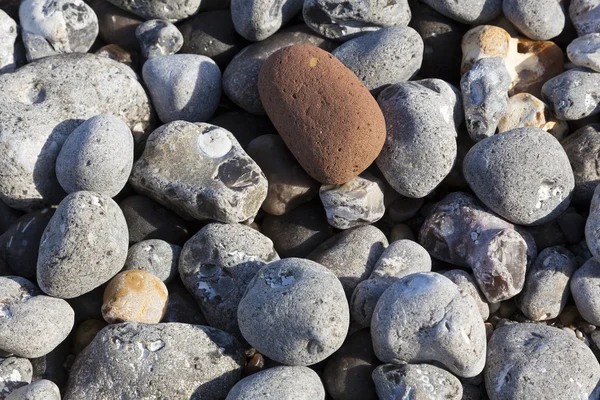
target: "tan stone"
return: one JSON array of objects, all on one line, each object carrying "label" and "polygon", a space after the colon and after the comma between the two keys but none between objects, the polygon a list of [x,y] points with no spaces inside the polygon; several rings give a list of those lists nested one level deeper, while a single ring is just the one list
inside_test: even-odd
[{"label": "tan stone", "polygon": [[461,68],[462,75],[469,70],[476,61],[483,58],[498,57],[506,58],[508,54],[510,37],[509,33],[503,29],[492,25],[481,25],[470,30],[463,36],[462,43],[462,48],[463,56]]}]

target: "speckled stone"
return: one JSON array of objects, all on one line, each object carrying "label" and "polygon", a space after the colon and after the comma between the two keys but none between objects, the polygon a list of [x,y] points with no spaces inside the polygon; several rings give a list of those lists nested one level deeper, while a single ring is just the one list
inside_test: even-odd
[{"label": "speckled stone", "polygon": [[167,20],[153,19],[140,24],[136,29],[136,37],[140,43],[141,55],[146,58],[151,58],[159,56],[171,55],[177,53],[181,48],[183,44],[183,38],[182,34],[177,27]]},{"label": "speckled stone", "polygon": [[570,60],[576,65],[589,68],[597,72],[600,72],[600,33],[591,33],[575,39],[567,46],[567,54]]},{"label": "speckled stone", "polygon": [[231,0],[231,15],[236,31],[245,38],[252,41],[262,41],[274,34],[285,24],[301,11],[304,0],[269,0],[265,1],[243,0]]},{"label": "speckled stone", "polygon": [[563,120],[576,120],[600,113],[600,73],[583,68],[573,68],[549,80],[544,84],[542,89],[543,95],[543,100],[550,106],[557,117]]},{"label": "speckled stone", "polygon": [[600,301],[597,300],[600,298],[600,264],[595,258],[591,258],[580,268],[573,274],[570,283],[570,287],[577,309],[583,318],[588,322],[596,326],[600,325]]},{"label": "speckled stone", "polygon": [[0,397],[4,398],[13,391],[30,383],[32,379],[32,366],[30,361],[26,358],[10,356],[8,357],[0,357]]},{"label": "speckled stone", "polygon": [[143,270],[154,274],[166,284],[175,278],[178,272],[178,263],[181,250],[180,246],[171,244],[159,239],[151,239],[136,243],[129,248],[126,261],[125,260],[124,270]]},{"label": "speckled stone", "polygon": [[16,67],[15,58],[15,45],[18,34],[16,22],[4,11],[0,9],[0,74],[14,71]]},{"label": "speckled stone", "polygon": [[474,25],[480,25],[497,17],[502,12],[502,1],[496,0],[467,0],[452,2],[441,0],[426,0],[425,3],[440,13],[459,22]]},{"label": "speckled stone", "polygon": [[587,207],[593,197],[594,191],[600,179],[600,171],[596,165],[596,159],[595,155],[600,152],[600,124],[591,124],[583,127],[572,133],[561,143],[569,159],[574,174],[575,186],[573,193],[573,203]]},{"label": "speckled stone", "polygon": [[549,40],[559,35],[564,30],[566,17],[564,7],[558,0],[503,0],[502,5],[503,13],[510,22],[524,34],[531,39],[536,40]]}]

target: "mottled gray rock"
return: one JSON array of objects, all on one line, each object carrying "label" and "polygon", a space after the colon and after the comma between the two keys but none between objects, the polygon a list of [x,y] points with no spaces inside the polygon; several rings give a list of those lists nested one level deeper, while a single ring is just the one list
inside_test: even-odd
[{"label": "mottled gray rock", "polygon": [[10,395],[6,397],[6,400],[61,400],[60,390],[56,384],[50,380],[42,379],[13,391]]},{"label": "mottled gray rock", "polygon": [[278,366],[257,373],[244,378],[233,387],[227,396],[225,400],[261,400],[266,398],[281,399],[308,400],[325,400],[325,390],[318,375],[312,369],[302,366]]},{"label": "mottled gray rock", "polygon": [[185,19],[199,12],[201,0],[170,0],[166,2],[163,0],[106,0],[118,7],[128,11],[147,20],[156,19],[165,19],[173,22]]},{"label": "mottled gray rock", "polygon": [[126,184],[133,165],[134,151],[134,144],[133,137],[129,128],[121,119],[113,115],[104,114],[92,117],[76,128],[66,139],[56,159],[56,176],[63,189],[68,193],[84,190],[102,193],[110,197],[116,196]]},{"label": "mottled gray rock", "polygon": [[464,270],[453,269],[442,274],[456,284],[463,295],[468,294],[473,297],[483,321],[485,321],[489,318],[490,312],[489,306],[485,297],[479,289],[476,282],[472,276]]},{"label": "mottled gray rock", "polygon": [[183,121],[176,121],[162,126],[153,132],[149,138],[142,156],[134,165],[130,181],[137,190],[175,211],[184,217],[205,220],[209,219],[229,223],[245,221],[255,216],[267,194],[267,180],[258,166],[243,150],[231,133],[219,127],[204,123],[191,123]]},{"label": "mottled gray rock", "polygon": [[407,0],[379,1],[371,2],[332,0],[307,0],[304,2],[303,13],[304,21],[309,27],[327,38],[344,41],[349,40],[369,32],[373,32],[384,27],[400,25],[407,26],[411,17],[411,13]]},{"label": "mottled gray rock", "polygon": [[181,247],[164,241],[159,239],[151,239],[136,243],[129,248],[124,267],[124,270],[145,270],[155,275],[159,278],[166,284],[176,277],[178,270],[178,263],[181,250]]},{"label": "mottled gray rock", "polygon": [[598,22],[600,19],[600,0],[574,0],[570,2],[569,13],[570,18],[579,36],[583,36],[589,33],[600,33],[600,25]]},{"label": "mottled gray rock", "polygon": [[371,331],[375,353],[379,359],[387,363],[417,362],[439,361],[453,373],[462,377],[472,377],[477,375],[483,370],[485,363],[486,337],[485,327],[473,298],[467,294],[462,294],[454,283],[442,275],[432,272],[411,274],[400,279],[384,292],[376,306],[371,325]]},{"label": "mottled gray rock", "polygon": [[530,127],[515,129],[499,134],[478,143],[470,149],[463,161],[463,172],[466,180],[477,197],[490,209],[513,223],[527,225],[538,225],[554,219],[568,207],[574,186],[574,176],[567,156],[561,145],[553,136],[538,128]]},{"label": "mottled gray rock", "polygon": [[386,364],[376,368],[373,373],[373,380],[380,400],[391,400],[395,399],[408,398],[416,400],[424,400],[433,398],[437,399],[454,400],[461,400],[463,393],[462,385],[458,378],[447,371],[438,367],[427,364],[406,364],[398,365]]},{"label": "mottled gray rock", "polygon": [[74,311],[66,301],[43,295],[35,285],[23,277],[0,277],[0,350],[19,357],[34,358],[43,356],[49,353],[61,343],[67,337],[74,325]]},{"label": "mottled gray rock", "polygon": [[13,391],[30,383],[32,379],[32,366],[30,361],[26,358],[12,357],[0,357],[0,397],[4,398]]},{"label": "mottled gray rock", "polygon": [[458,93],[454,87],[438,79],[429,79],[419,81],[397,83],[382,91],[378,97],[378,101],[386,121],[387,133],[385,144],[376,161],[386,180],[399,193],[408,197],[424,197],[435,189],[451,170],[457,154],[456,130],[462,119],[462,107]]},{"label": "mottled gray rock", "polygon": [[191,122],[199,122],[208,120],[212,115],[218,106],[221,95],[221,73],[215,62],[208,57],[192,54],[173,54],[173,55],[151,58],[143,65],[143,76],[159,118],[165,123],[180,120]]},{"label": "mottled gray rock", "polygon": [[560,329],[542,324],[519,323],[507,325],[494,331],[489,344],[485,374],[485,386],[490,400],[529,399],[537,398],[542,399],[581,399],[596,398],[598,394],[592,394],[600,378],[600,366],[590,348],[573,335]]},{"label": "mottled gray rock", "polygon": [[567,54],[569,59],[576,65],[589,68],[597,72],[600,72],[600,33],[590,33],[573,40],[567,47]]},{"label": "mottled gray rock", "polygon": [[348,305],[342,285],[334,274],[326,268],[310,260],[291,258],[270,263],[261,269],[250,282],[238,309],[238,322],[242,334],[249,344],[262,354],[275,361],[289,365],[311,365],[324,360],[340,348],[346,336],[349,325],[349,314]]},{"label": "mottled gray rock", "polygon": [[555,318],[563,311],[569,296],[569,280],[577,268],[577,262],[574,255],[562,246],[554,246],[542,250],[529,270],[525,281],[525,285],[522,292],[517,299],[517,305],[527,318],[534,321],[546,320]]},{"label": "mottled gray rock", "polygon": [[64,400],[104,400],[107,393],[119,393],[123,398],[134,399],[166,398],[205,399],[215,399],[224,398],[228,392],[240,378],[244,362],[243,351],[240,344],[230,335],[217,329],[203,326],[175,323],[146,324],[130,323],[120,323],[105,327],[77,357],[72,367]]},{"label": "mottled gray rock", "polygon": [[543,100],[551,107],[557,118],[564,120],[578,120],[582,118],[600,113],[600,73],[583,68],[575,68],[564,72],[552,78],[545,83],[542,88]]},{"label": "mottled gray rock", "polygon": [[533,40],[549,40],[559,35],[564,30],[566,17],[563,6],[559,1],[553,0],[505,0],[501,3],[504,16],[518,29],[526,36]]},{"label": "mottled gray rock", "polygon": [[80,191],[68,195],[60,204],[47,226],[41,239],[37,267],[37,279],[41,289],[51,296],[63,298],[73,298],[84,294],[105,283],[121,270],[126,260],[128,245],[128,233],[126,221],[121,210],[115,202],[105,195],[92,192]]},{"label": "mottled gray rock", "polygon": [[328,51],[335,49],[334,43],[316,34],[304,25],[297,25],[281,31],[263,41],[252,44],[241,50],[231,61],[223,73],[223,90],[230,100],[243,109],[253,114],[266,114],[259,96],[258,87],[258,78],[261,67],[268,57],[279,49],[293,45],[304,44],[316,46]]},{"label": "mottled gray rock", "polygon": [[303,0],[269,0],[265,1],[245,0],[231,0],[231,15],[236,31],[245,38],[252,41],[262,41],[274,34],[285,24],[295,16],[302,8]]},{"label": "mottled gray rock", "polygon": [[89,54],[67,54],[47,58],[25,66],[10,75],[0,75],[0,151],[4,156],[0,158],[0,198],[9,206],[23,210],[33,210],[47,204],[57,204],[65,195],[55,175],[55,161],[62,145],[69,134],[84,121],[99,114],[111,114],[121,117],[134,133],[134,141],[142,141],[151,123],[152,114],[148,97],[133,71],[125,65],[109,59]]},{"label": "mottled gray rock", "polygon": [[347,67],[354,72],[361,81],[371,92],[375,96],[388,85],[409,80],[418,72],[422,62],[424,46],[423,41],[419,35],[413,28],[397,26],[395,27],[387,27],[351,40],[336,48],[332,53],[336,57]]},{"label": "mottled gray rock", "polygon": [[506,112],[508,103],[508,90],[511,84],[511,80],[502,58],[497,57],[479,59],[461,78],[461,88],[466,124],[470,137],[476,142],[494,135],[499,122]]},{"label": "mottled gray rock", "polygon": [[144,22],[136,28],[136,36],[140,44],[141,53],[142,57],[149,58],[160,56],[171,55],[177,53],[183,45],[183,36],[176,26],[167,20],[155,19]]},{"label": "mottled gray rock", "polygon": [[600,325],[600,264],[596,259],[591,258],[573,274],[570,283],[570,289],[580,314],[586,321],[596,326]]},{"label": "mottled gray rock", "polygon": [[181,253],[179,264],[179,272],[184,285],[193,296],[200,307],[210,326],[220,329],[241,338],[241,334],[237,322],[237,313],[238,305],[250,281],[263,266],[279,259],[270,239],[250,227],[239,224],[227,224],[213,223],[207,225],[186,242]]},{"label": "mottled gray rock", "polygon": [[423,2],[428,5],[440,13],[448,17],[464,24],[479,25],[490,21],[499,16],[502,10],[502,0],[463,0],[450,2],[443,0],[427,0]]},{"label": "mottled gray rock", "polygon": [[13,72],[16,67],[15,61],[15,44],[18,34],[16,22],[5,12],[0,9],[0,74],[9,72]]}]

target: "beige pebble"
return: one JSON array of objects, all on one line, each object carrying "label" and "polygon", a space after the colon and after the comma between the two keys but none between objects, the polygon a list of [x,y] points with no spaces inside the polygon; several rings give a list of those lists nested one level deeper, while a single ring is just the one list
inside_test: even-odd
[{"label": "beige pebble", "polygon": [[524,127],[536,127],[547,131],[560,141],[565,138],[568,133],[568,125],[566,121],[559,120],[553,117],[551,111],[547,105],[539,99],[528,93],[520,93],[510,97],[508,101],[507,111],[498,124],[498,132],[501,133],[514,129]]}]

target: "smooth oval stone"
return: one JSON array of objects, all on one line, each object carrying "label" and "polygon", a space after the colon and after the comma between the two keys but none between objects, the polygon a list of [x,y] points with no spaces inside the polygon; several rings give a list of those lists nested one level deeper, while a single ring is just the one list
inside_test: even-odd
[{"label": "smooth oval stone", "polygon": [[583,318],[588,322],[596,326],[600,325],[600,303],[598,299],[600,296],[600,264],[595,258],[591,258],[580,268],[573,274],[570,283],[570,287],[577,309]]},{"label": "smooth oval stone", "polygon": [[15,58],[15,45],[18,34],[16,22],[4,11],[0,9],[0,74],[14,71],[16,67]]},{"label": "smooth oval stone", "polygon": [[106,0],[119,7],[141,17],[146,20],[157,19],[165,19],[173,22],[185,19],[199,12],[201,0],[170,0],[166,2],[163,0]]},{"label": "smooth oval stone", "polygon": [[261,68],[259,79],[259,92],[267,113],[288,147],[303,168],[317,181],[327,184],[338,184],[345,183],[364,171],[375,159],[382,148],[385,138],[385,123],[383,115],[370,93],[353,73],[329,53],[316,47],[307,45],[295,45],[278,51],[271,55]]},{"label": "smooth oval stone", "polygon": [[254,218],[267,194],[267,180],[258,166],[244,151],[231,133],[219,127],[204,123],[195,124],[183,121],[176,121],[162,126],[153,132],[149,138],[142,156],[134,165],[130,181],[137,190],[175,211],[183,217],[201,220],[211,219],[222,222],[239,222]]},{"label": "smooth oval stone", "polygon": [[126,221],[118,205],[111,199],[105,195],[92,192],[81,191],[70,194],[62,201],[47,226],[41,239],[37,267],[37,279],[41,289],[51,296],[63,298],[73,298],[89,292],[106,282],[121,270],[126,259],[128,246],[128,233]]},{"label": "smooth oval stone", "polygon": [[507,19],[521,32],[531,39],[536,40],[549,40],[559,35],[565,26],[565,12],[562,5],[559,1],[553,0],[534,1],[528,0],[503,0],[502,5],[503,12]]},{"label": "smooth oval stone", "polygon": [[600,366],[590,348],[573,335],[555,327],[543,324],[518,323],[507,325],[494,331],[489,344],[485,374],[485,386],[490,400],[546,398],[585,399],[597,397],[593,393],[600,377]]},{"label": "smooth oval stone", "polygon": [[85,399],[94,400],[104,400],[107,393],[118,393],[125,398],[202,398],[211,399],[224,398],[228,392],[241,377],[244,360],[243,351],[240,344],[230,335],[217,329],[203,326],[177,323],[145,324],[133,323],[122,323],[108,326],[98,333],[90,345],[85,348],[77,357],[72,367],[64,399],[69,400]]},{"label": "smooth oval stone", "polygon": [[309,27],[327,38],[344,41],[352,39],[366,33],[378,30],[383,27],[399,25],[407,26],[411,16],[411,12],[406,0],[396,0],[389,2],[363,2],[355,0],[346,1],[338,0],[308,0],[304,2],[303,13],[304,21]]},{"label": "smooth oval stone", "polygon": [[98,17],[99,27],[99,38],[106,43],[115,44],[125,49],[139,51],[139,43],[135,35],[136,28],[145,21],[136,15],[117,7],[105,0],[88,0],[88,3]]},{"label": "smooth oval stone", "polygon": [[600,113],[600,83],[600,73],[583,68],[574,68],[554,77],[546,82],[542,87],[543,99],[553,110],[557,118],[564,120],[576,120]]},{"label": "smooth oval stone", "polygon": [[492,20],[498,16],[502,10],[502,1],[496,0],[467,0],[450,2],[443,0],[426,0],[425,3],[440,13],[459,22],[474,25],[478,25]]},{"label": "smooth oval stone", "polygon": [[177,53],[181,48],[183,44],[183,36],[176,26],[166,20],[155,19],[144,22],[136,28],[136,37],[140,43],[141,53],[142,57],[151,58],[159,56],[170,55]]},{"label": "smooth oval stone", "polygon": [[567,46],[567,54],[569,59],[576,65],[589,68],[597,72],[600,72],[600,33],[590,33],[575,39]]},{"label": "smooth oval stone", "polygon": [[143,270],[154,274],[166,284],[175,278],[178,272],[178,263],[181,250],[180,246],[171,244],[159,239],[151,239],[138,242],[129,248],[127,258],[124,266],[124,270]]},{"label": "smooth oval stone", "polygon": [[573,193],[573,203],[579,205],[587,206],[591,200],[595,189],[600,179],[600,171],[597,167],[595,155],[600,152],[600,124],[591,124],[583,127],[571,134],[561,143],[569,159],[574,174],[575,186]]},{"label": "smooth oval stone", "polygon": [[57,204],[65,195],[55,175],[56,158],[64,141],[71,132],[84,121],[99,114],[112,114],[120,117],[133,132],[136,144],[146,138],[146,130],[150,129],[152,115],[149,99],[133,71],[125,65],[106,58],[89,54],[66,54],[59,56],[49,57],[28,65],[9,75],[0,75],[0,148],[5,156],[0,158],[0,170],[4,171],[0,177],[0,198],[9,206],[23,210],[33,210],[47,204]]},{"label": "smooth oval stone", "polygon": [[574,176],[567,155],[557,140],[546,132],[538,128],[519,128],[493,136],[476,144],[465,156],[463,167],[464,176],[471,188],[480,200],[490,209],[513,223],[525,225],[538,225],[556,218],[568,207],[574,186]]},{"label": "smooth oval stone", "polygon": [[245,38],[252,41],[262,41],[277,32],[279,28],[295,16],[302,8],[303,0],[269,0],[265,1],[243,0],[231,0],[231,15],[236,31]]},{"label": "smooth oval stone", "polygon": [[29,384],[32,379],[32,363],[26,358],[10,356],[5,358],[0,358],[0,392],[3,396]]},{"label": "smooth oval stone", "polygon": [[60,391],[57,385],[53,382],[46,379],[42,379],[23,387],[19,388],[8,395],[4,400],[60,400],[61,398]]},{"label": "smooth oval stone", "polygon": [[570,2],[569,13],[570,18],[579,36],[582,36],[591,33],[600,33],[600,26],[597,24],[600,17],[600,0],[574,0]]}]

